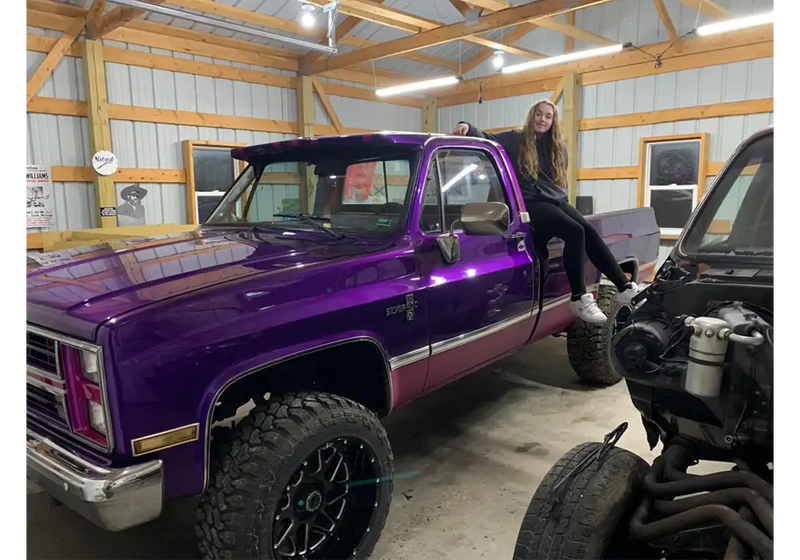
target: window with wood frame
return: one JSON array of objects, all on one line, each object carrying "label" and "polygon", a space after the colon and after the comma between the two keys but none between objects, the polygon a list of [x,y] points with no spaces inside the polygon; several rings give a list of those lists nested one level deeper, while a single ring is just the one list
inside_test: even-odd
[{"label": "window with wood frame", "polygon": [[245,146],[241,143],[231,143],[197,140],[186,140],[183,147],[184,165],[186,172],[186,186],[187,220],[189,224],[202,224],[211,214],[244,167],[242,162],[233,159],[229,153],[232,148]]},{"label": "window with wood frame", "polygon": [[638,197],[639,207],[653,207],[661,232],[662,238],[678,238],[704,192],[707,172],[707,133],[692,134],[649,138],[641,138],[640,151],[639,190]]}]

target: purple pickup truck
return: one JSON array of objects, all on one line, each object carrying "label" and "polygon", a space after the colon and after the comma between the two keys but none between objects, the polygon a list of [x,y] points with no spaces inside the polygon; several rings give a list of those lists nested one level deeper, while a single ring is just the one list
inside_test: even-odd
[{"label": "purple pickup truck", "polygon": [[[197,231],[33,255],[27,269],[27,473],[44,491],[105,529],[119,531],[158,518],[167,500],[200,495],[196,531],[204,558],[338,558],[370,556],[384,526],[392,494],[393,455],[380,418],[420,396],[513,353],[543,337],[566,333],[570,359],[577,376],[606,385],[620,380],[609,364],[606,345],[614,325],[576,325],[566,306],[569,296],[559,243],[536,237],[507,156],[499,145],[482,139],[403,132],[293,140],[232,150],[246,168]],[[589,217],[627,273],[640,280],[654,271],[660,235],[652,209],[636,209]],[[614,289],[589,265],[586,279],[611,318]],[[299,188],[308,193],[302,212],[285,195]]]}]

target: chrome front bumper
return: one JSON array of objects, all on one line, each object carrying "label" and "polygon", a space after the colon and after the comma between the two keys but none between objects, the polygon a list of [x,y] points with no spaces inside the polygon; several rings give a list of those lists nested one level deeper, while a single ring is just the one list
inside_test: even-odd
[{"label": "chrome front bumper", "polygon": [[119,469],[109,469],[91,464],[45,437],[28,430],[27,435],[27,477],[49,494],[70,508],[106,530],[119,531],[142,524],[158,517],[162,511],[163,493],[162,462],[158,460]]}]

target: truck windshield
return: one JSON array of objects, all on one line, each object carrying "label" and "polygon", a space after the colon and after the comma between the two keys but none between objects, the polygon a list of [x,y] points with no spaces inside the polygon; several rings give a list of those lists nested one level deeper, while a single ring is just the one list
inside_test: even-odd
[{"label": "truck windshield", "polygon": [[[254,162],[242,173],[204,225],[215,226],[270,227],[274,225],[284,230],[298,230],[317,231],[326,229],[338,236],[349,233],[385,234],[394,232],[404,223],[411,197],[413,173],[417,156],[408,150],[394,153],[360,148],[356,155],[355,150],[306,150],[299,154],[280,154],[281,161],[272,161],[265,164]],[[300,193],[308,192],[309,209],[301,213]]]},{"label": "truck windshield", "polygon": [[683,243],[683,251],[688,254],[709,254],[772,257],[774,250],[773,233],[774,221],[773,174],[774,170],[773,135],[769,134],[756,140],[744,149],[734,160],[701,208],[699,216],[690,229]]}]

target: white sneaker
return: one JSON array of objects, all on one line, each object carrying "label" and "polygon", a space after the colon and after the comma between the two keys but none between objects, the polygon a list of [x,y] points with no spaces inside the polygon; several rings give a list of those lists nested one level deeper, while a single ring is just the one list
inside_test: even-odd
[{"label": "white sneaker", "polygon": [[597,324],[602,324],[607,322],[607,317],[600,309],[596,303],[592,293],[586,293],[577,301],[570,301],[569,306],[570,311],[579,318],[588,323]]},{"label": "white sneaker", "polygon": [[643,290],[635,283],[631,282],[628,288],[618,293],[617,297],[617,301],[621,304],[626,305],[631,305],[631,302],[634,297],[639,294]]}]

